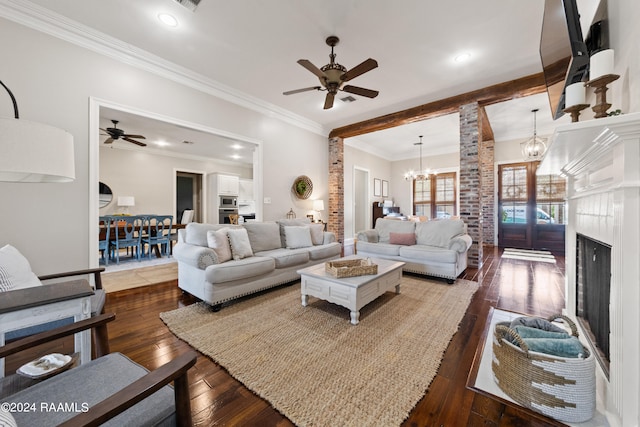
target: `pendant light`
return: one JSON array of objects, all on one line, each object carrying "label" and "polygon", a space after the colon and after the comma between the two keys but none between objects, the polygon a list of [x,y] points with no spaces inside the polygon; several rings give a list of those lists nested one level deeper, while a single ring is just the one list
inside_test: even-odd
[{"label": "pendant light", "polygon": [[547,146],[545,140],[537,136],[536,127],[536,114],[539,109],[533,109],[532,111],[534,115],[534,128],[533,137],[528,140],[521,143],[521,149],[524,160],[531,161],[536,160],[540,160],[546,152]]},{"label": "pendant light", "polygon": [[413,144],[419,146],[419,159],[420,169],[416,172],[411,170],[404,175],[405,180],[409,181],[420,180],[428,180],[428,171],[422,168],[422,145],[423,145],[422,141],[423,135],[419,136],[420,141]]},{"label": "pendant light", "polygon": [[13,104],[14,118],[0,118],[0,182],[69,182],[75,179],[73,136],[64,130],[40,123],[19,119],[18,107],[14,96],[6,85],[0,80],[0,84],[9,95]]}]

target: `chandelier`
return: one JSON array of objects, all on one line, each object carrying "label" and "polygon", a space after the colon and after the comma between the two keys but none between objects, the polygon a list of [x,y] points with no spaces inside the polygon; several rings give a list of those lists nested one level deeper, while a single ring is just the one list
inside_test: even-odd
[{"label": "chandelier", "polygon": [[532,111],[534,114],[534,128],[533,137],[521,143],[521,149],[524,160],[538,160],[542,158],[545,153],[547,148],[545,140],[537,136],[536,129],[536,114],[539,109],[533,109]]},{"label": "chandelier", "polygon": [[410,181],[416,180],[423,181],[428,179],[429,171],[422,168],[422,136],[423,135],[419,136],[420,141],[413,144],[419,146],[420,154],[419,160],[420,162],[420,169],[416,172],[411,170],[404,175],[405,180]]}]

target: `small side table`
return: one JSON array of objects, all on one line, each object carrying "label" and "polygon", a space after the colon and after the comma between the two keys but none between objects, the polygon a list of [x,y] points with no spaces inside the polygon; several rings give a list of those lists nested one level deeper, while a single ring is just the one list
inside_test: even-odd
[{"label": "small side table", "polygon": [[[73,317],[76,322],[91,317],[91,303],[90,298],[94,292],[87,280],[81,279],[61,283],[57,283],[4,292],[0,301],[0,346],[4,345],[6,332],[44,324],[53,321]],[[75,351],[80,353],[80,364],[86,363],[91,360],[91,331],[87,330],[77,333],[74,338]],[[0,378],[4,377],[4,359],[0,359]]]}]

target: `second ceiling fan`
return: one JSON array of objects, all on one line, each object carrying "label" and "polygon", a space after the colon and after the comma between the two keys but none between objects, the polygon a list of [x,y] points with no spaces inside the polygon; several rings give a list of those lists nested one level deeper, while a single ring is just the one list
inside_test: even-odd
[{"label": "second ceiling fan", "polygon": [[306,59],[301,59],[296,62],[316,75],[320,79],[321,86],[315,86],[283,92],[284,96],[312,90],[327,91],[324,105],[324,109],[328,109],[332,108],[335,96],[339,90],[371,98],[375,98],[379,93],[378,91],[350,85],[343,84],[358,76],[378,67],[377,61],[371,58],[364,61],[350,70],[335,61],[335,56],[333,48],[339,43],[339,38],[335,36],[329,36],[326,40],[327,45],[331,46],[330,63],[319,68]]},{"label": "second ceiling fan", "polygon": [[121,139],[140,146],[144,147],[148,144],[131,138],[143,139],[147,139],[142,135],[127,134],[123,129],[117,128],[118,120],[111,120],[113,127],[108,127],[105,129],[99,128],[109,136],[104,142],[106,144],[111,144],[115,140]]}]

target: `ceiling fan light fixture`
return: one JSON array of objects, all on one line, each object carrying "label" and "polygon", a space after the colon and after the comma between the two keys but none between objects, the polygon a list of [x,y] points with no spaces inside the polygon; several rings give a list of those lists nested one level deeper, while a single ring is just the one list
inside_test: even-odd
[{"label": "ceiling fan light fixture", "polygon": [[324,110],[330,109],[334,107],[334,98],[338,91],[343,91],[370,98],[374,98],[378,96],[378,91],[345,84],[347,82],[361,75],[378,67],[377,61],[371,58],[366,60],[349,70],[345,67],[335,61],[334,47],[338,44],[339,38],[335,36],[329,36],[326,40],[326,44],[331,47],[330,59],[330,63],[319,68],[306,59],[301,59],[296,62],[312,73],[319,79],[321,86],[315,86],[283,92],[283,95],[290,95],[313,90],[323,91],[327,92],[323,106]]}]

